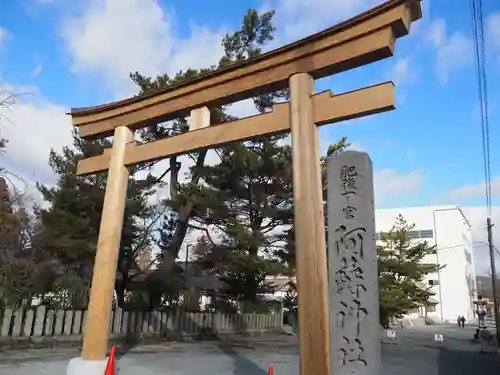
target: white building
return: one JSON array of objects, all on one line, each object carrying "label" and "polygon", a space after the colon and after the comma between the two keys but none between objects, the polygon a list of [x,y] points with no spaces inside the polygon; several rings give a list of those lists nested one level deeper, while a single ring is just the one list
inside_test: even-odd
[{"label": "white building", "polygon": [[469,321],[474,320],[473,307],[476,291],[473,248],[471,234],[471,225],[459,206],[443,206],[435,207],[430,206],[426,207],[412,207],[376,210],[376,223],[377,233],[390,231],[395,222],[396,218],[400,213],[409,224],[415,224],[413,230],[408,233],[414,239],[427,240],[430,246],[436,246],[435,253],[424,257],[423,262],[439,264],[445,267],[435,274],[428,275],[425,281],[435,294],[432,298],[439,303],[434,307],[422,308],[412,311],[411,315],[427,316],[439,321],[456,322],[458,315],[463,316]]}]

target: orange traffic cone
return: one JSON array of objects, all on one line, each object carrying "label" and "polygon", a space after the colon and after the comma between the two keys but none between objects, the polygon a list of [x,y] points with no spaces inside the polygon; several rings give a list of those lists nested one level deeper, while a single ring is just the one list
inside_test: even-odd
[{"label": "orange traffic cone", "polygon": [[268,371],[268,375],[274,375],[274,371],[272,365],[270,365]]},{"label": "orange traffic cone", "polygon": [[116,350],[116,346],[112,346],[108,359],[105,370],[104,375],[115,375]]}]

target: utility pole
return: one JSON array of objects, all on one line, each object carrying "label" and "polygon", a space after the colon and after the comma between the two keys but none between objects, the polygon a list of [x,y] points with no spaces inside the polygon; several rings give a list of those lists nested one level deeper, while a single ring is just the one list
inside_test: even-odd
[{"label": "utility pole", "polygon": [[496,339],[497,351],[500,350],[500,318],[499,313],[498,298],[496,286],[496,274],[495,255],[495,251],[493,243],[492,230],[493,225],[491,222],[491,218],[487,217],[487,226],[488,242],[490,258],[491,276],[492,280],[493,296],[494,316],[495,320],[496,332]]}]

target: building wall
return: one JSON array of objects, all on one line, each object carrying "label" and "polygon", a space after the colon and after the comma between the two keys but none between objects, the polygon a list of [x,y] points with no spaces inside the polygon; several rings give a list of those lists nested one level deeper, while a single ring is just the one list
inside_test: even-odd
[{"label": "building wall", "polygon": [[419,240],[426,240],[432,246],[436,246],[435,254],[430,254],[423,259],[424,263],[440,264],[444,266],[440,271],[429,275],[425,280],[435,294],[433,298],[439,302],[434,312],[427,312],[427,316],[432,316],[438,320],[455,322],[458,315],[463,315],[469,320],[473,320],[473,302],[475,297],[476,287],[475,283],[474,260],[470,225],[460,209],[456,206],[442,206],[430,207],[411,207],[392,209],[376,209],[376,224],[377,232],[384,232],[390,230],[394,224],[396,218],[400,213],[409,224],[415,223],[415,226],[410,234]]}]

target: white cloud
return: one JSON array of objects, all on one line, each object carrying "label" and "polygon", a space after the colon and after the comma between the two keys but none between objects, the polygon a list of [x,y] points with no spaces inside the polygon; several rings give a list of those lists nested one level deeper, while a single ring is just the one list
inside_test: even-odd
[{"label": "white cloud", "polygon": [[175,13],[164,10],[156,0],[88,0],[79,14],[69,17],[64,23],[62,33],[72,60],[72,68],[75,73],[86,74],[102,79],[108,84],[111,92],[118,96],[130,95],[135,93],[128,74],[137,71],[146,75],[153,76],[163,73],[174,74],[182,69],[206,67],[217,62],[223,52],[221,42],[225,30],[213,30],[192,24],[189,38],[181,38],[177,35]]},{"label": "white cloud", "polygon": [[43,66],[40,64],[38,64],[30,73],[30,75],[35,77],[39,75],[42,71],[43,70]]},{"label": "white cloud", "polygon": [[500,12],[490,14],[487,18],[486,23],[486,41],[487,45],[486,47],[492,54],[494,59],[500,62]]},{"label": "white cloud", "polygon": [[[191,38],[181,40],[176,36],[174,12],[166,13],[155,0],[105,0],[92,0],[84,3],[85,7],[82,12],[65,20],[62,34],[72,58],[72,68],[75,73],[95,76],[101,78],[110,85],[110,90],[117,96],[125,96],[133,93],[128,74],[136,70],[147,75],[154,75],[166,72],[170,74],[189,67],[205,67],[216,62],[223,52],[220,42],[224,34],[223,30],[214,31],[191,24]],[[63,108],[42,98],[36,88],[9,87],[4,84],[4,90],[33,93],[33,95],[22,96],[6,115],[10,121],[4,125],[2,135],[10,140],[8,151],[4,157],[2,163],[29,181],[38,180],[48,181],[53,177],[47,162],[49,149],[53,147],[60,149],[61,145],[71,142],[71,127],[70,120]],[[256,110],[251,100],[234,103],[229,109],[230,114],[243,117],[255,114]],[[179,158],[182,162],[181,180],[185,178],[189,167],[194,163],[187,156]],[[153,172],[158,175],[168,168],[168,160],[157,164]],[[158,191],[157,198],[168,197],[168,187]],[[210,151],[207,157],[207,163],[213,163],[216,159],[214,152]],[[34,75],[39,74],[42,68],[40,64],[30,73]],[[125,49],[123,44],[124,40],[128,41]]]},{"label": "white cloud", "polygon": [[[191,31],[188,37],[182,38],[178,35],[174,10],[162,8],[157,0],[90,0],[83,2],[84,8],[65,20],[62,32],[72,63],[72,69],[75,73],[101,79],[108,85],[108,91],[118,97],[127,96],[135,93],[134,87],[128,76],[130,72],[138,71],[145,75],[154,76],[161,73],[175,74],[180,69],[205,67],[216,62],[223,52],[220,42],[226,31],[221,29],[214,30],[206,27],[191,24]],[[270,0],[261,10],[276,9],[275,23],[278,31],[275,40],[268,44],[267,48],[273,48],[318,31],[358,14],[384,1],[380,0],[315,0],[306,3],[296,0]],[[409,59],[401,59],[396,66],[397,81],[402,81],[412,77],[408,70]],[[236,112],[239,106],[243,107],[241,115],[255,114],[252,108],[245,103],[234,105]]]},{"label": "white cloud", "polygon": [[[191,67],[205,67],[216,62],[223,52],[220,42],[226,30],[216,30],[192,24],[188,38],[182,38],[178,35],[174,10],[163,10],[157,0],[88,0],[81,3],[84,7],[64,21],[62,35],[71,58],[72,69],[75,74],[96,78],[108,85],[110,92],[116,96],[127,96],[135,93],[128,76],[130,72],[136,71],[152,76],[163,73],[173,74],[179,70]],[[2,135],[10,139],[8,151],[2,160],[16,172],[31,180],[50,179],[51,171],[47,164],[48,152],[51,147],[60,147],[71,142],[71,128],[70,121],[63,108],[42,98],[35,90],[35,95],[24,98],[16,104],[8,115],[12,124],[5,125]],[[384,1],[380,0],[313,0],[307,3],[296,0],[271,0],[273,8],[277,9],[276,20],[278,34],[275,43],[284,43],[319,31]],[[419,191],[421,175],[418,170],[405,174],[400,174],[390,168],[375,172],[376,195],[379,200],[396,195],[410,195]],[[254,114],[255,110],[250,100],[233,104],[229,113],[243,117]],[[399,81],[407,78],[410,67],[408,58],[396,62],[395,71]],[[169,162],[164,160],[155,167],[155,174],[161,173]],[[192,163],[184,156],[182,177]],[[354,141],[350,149],[363,150],[363,146]],[[168,196],[167,188],[159,192],[159,197]],[[439,39],[441,45],[455,44],[446,39],[447,44]],[[209,154],[209,163],[215,159],[214,153]]]},{"label": "white cloud", "polygon": [[488,42],[491,43],[491,47],[495,49],[498,52],[500,52],[500,12],[490,14],[487,18],[486,23],[486,37],[488,38]]},{"label": "white cloud", "polygon": [[258,112],[256,108],[252,99],[247,99],[242,101],[236,102],[227,107],[227,113],[230,115],[235,116],[241,118],[252,116],[256,114],[258,114]]},{"label": "white cloud", "polygon": [[380,170],[374,172],[374,181],[375,197],[378,203],[382,202],[389,197],[402,196],[410,196],[418,193],[421,183],[421,172],[418,170],[414,170],[408,173],[401,174],[394,170],[388,168]]},{"label": "white cloud", "polygon": [[407,78],[409,71],[409,58],[406,58],[402,59],[398,59],[395,64],[394,69],[394,80],[399,83],[401,84]]},{"label": "white cloud", "polygon": [[436,71],[438,78],[441,83],[447,83],[450,72],[458,70],[469,64],[473,59],[473,53],[472,42],[460,32],[457,31],[448,36],[446,21],[441,19],[430,22],[428,27],[426,37],[431,44],[436,48]]},{"label": "white cloud", "polygon": [[308,1],[294,0],[269,0],[267,4],[264,8],[269,9],[276,9],[276,20],[279,34],[277,40],[280,43],[285,43],[302,38],[310,34],[314,33],[352,17],[385,1],[381,0],[312,0]]},{"label": "white cloud", "polygon": [[360,143],[356,141],[352,141],[354,142],[350,142],[350,146],[346,148],[354,151],[362,151],[366,152],[366,151],[363,145]]},{"label": "white cloud", "polygon": [[0,92],[19,94],[10,108],[0,108],[1,128],[1,135],[9,141],[5,154],[1,156],[1,163],[5,168],[29,181],[38,181],[49,182],[53,177],[48,161],[49,149],[54,148],[59,151],[64,144],[71,144],[71,121],[64,108],[43,98],[36,87],[24,87],[4,85],[0,84]]},{"label": "white cloud", "polygon": [[395,64],[393,65],[391,74],[391,78],[397,86],[401,85],[410,84],[414,83],[417,77],[416,75],[415,68],[411,62],[410,57],[402,58],[396,60]]},{"label": "white cloud", "polygon": [[[450,192],[450,198],[457,200],[485,196],[486,189],[484,181],[479,183],[465,186],[455,189]],[[494,197],[500,197],[500,175],[491,180],[491,195]]]}]

